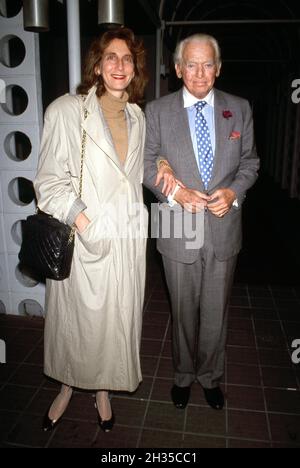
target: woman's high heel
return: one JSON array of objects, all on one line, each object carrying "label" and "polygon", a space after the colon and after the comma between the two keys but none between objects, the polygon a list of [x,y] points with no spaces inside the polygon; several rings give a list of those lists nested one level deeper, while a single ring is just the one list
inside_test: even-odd
[{"label": "woman's high heel", "polygon": [[[43,419],[42,428],[45,432],[52,431],[58,424],[60,422],[65,411],[62,414],[59,418],[52,420],[49,417],[50,408],[51,408],[53,401],[49,406],[45,414]],[[73,396],[73,392],[68,403],[69,404]]]},{"label": "woman's high heel", "polygon": [[110,432],[112,429],[114,425],[115,421],[115,417],[112,409],[112,415],[110,419],[108,420],[103,420],[100,415],[97,403],[96,396],[95,397],[95,407],[97,411],[98,423],[101,429],[105,432]]},{"label": "woman's high heel", "polygon": [[62,415],[56,420],[51,420],[49,417],[49,413],[52,403],[51,403],[48,408],[44,416],[43,421],[42,428],[45,432],[53,430],[56,425],[61,421]]}]

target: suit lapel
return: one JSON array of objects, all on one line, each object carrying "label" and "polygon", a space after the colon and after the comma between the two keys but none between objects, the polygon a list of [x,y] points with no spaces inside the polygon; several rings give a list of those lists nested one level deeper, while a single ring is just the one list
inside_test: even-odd
[{"label": "suit lapel", "polygon": [[177,147],[179,148],[179,152],[184,164],[186,163],[190,168],[190,171],[194,178],[197,183],[203,185],[195,157],[190,131],[189,122],[188,118],[187,111],[184,107],[182,91],[181,89],[177,94],[174,104],[172,107],[172,119],[170,123],[172,125],[174,140],[177,141]]},{"label": "suit lapel", "polygon": [[229,119],[224,118],[223,113],[224,110],[228,110],[227,108],[227,104],[223,97],[216,88],[214,91],[214,111],[215,133],[216,142],[212,177],[208,187],[214,187],[214,182],[218,175],[218,173],[221,169],[223,165],[224,158],[228,157],[227,156],[226,152],[228,148],[224,143],[229,138],[230,132],[231,123]]}]

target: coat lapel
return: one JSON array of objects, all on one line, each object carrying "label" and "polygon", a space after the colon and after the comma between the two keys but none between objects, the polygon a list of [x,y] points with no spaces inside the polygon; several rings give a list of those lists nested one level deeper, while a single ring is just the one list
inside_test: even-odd
[{"label": "coat lapel", "polygon": [[116,169],[120,171],[124,174],[124,172],[129,173],[135,158],[134,155],[139,145],[140,129],[140,122],[131,105],[127,104],[126,108],[128,127],[128,132],[129,136],[128,141],[128,151],[124,166],[120,162],[119,158],[115,150],[109,129],[106,123],[98,103],[95,86],[90,91],[85,101],[84,106],[88,112],[88,118],[82,122],[82,127],[93,141],[111,161]]},{"label": "coat lapel", "polygon": [[105,154],[111,161],[117,169],[123,172],[119,159],[115,151],[111,138],[110,132],[101,113],[98,103],[96,92],[96,87],[92,87],[85,101],[83,106],[87,109],[88,113],[87,119],[82,121],[82,127],[93,141]]},{"label": "coat lapel", "polygon": [[124,165],[124,169],[127,174],[130,173],[133,164],[135,160],[135,153],[138,148],[140,143],[141,133],[140,122],[138,118],[130,104],[127,104],[126,109],[127,118],[128,126],[128,136],[129,134],[128,143],[128,150],[126,159]]}]

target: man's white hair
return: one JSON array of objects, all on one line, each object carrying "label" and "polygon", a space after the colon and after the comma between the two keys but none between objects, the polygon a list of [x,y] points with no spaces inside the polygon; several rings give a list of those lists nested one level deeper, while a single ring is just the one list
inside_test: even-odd
[{"label": "man's white hair", "polygon": [[181,64],[183,60],[183,52],[186,45],[192,42],[201,43],[209,43],[214,48],[215,54],[216,63],[218,67],[221,65],[221,52],[220,47],[217,40],[212,36],[206,34],[202,34],[198,33],[200,34],[195,34],[184,39],[179,42],[174,53],[174,64]]}]

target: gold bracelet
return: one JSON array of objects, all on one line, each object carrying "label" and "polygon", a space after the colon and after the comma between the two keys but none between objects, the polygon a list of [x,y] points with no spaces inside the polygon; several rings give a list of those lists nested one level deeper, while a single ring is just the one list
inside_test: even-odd
[{"label": "gold bracelet", "polygon": [[167,160],[163,159],[161,161],[160,159],[157,163],[157,167],[159,171],[160,167],[164,165],[165,166],[166,166],[171,169],[171,167],[168,162]]}]

